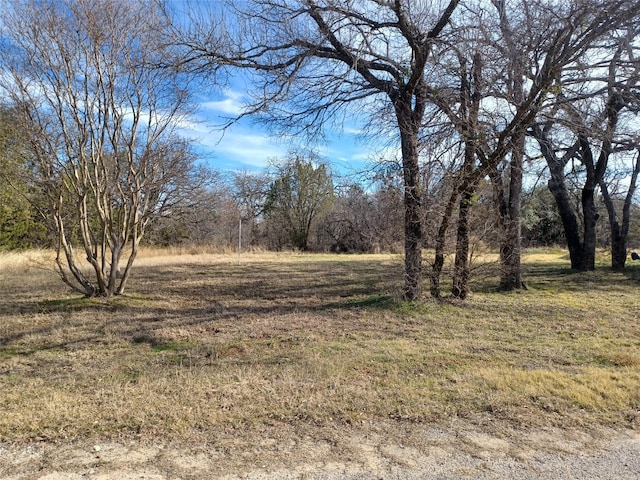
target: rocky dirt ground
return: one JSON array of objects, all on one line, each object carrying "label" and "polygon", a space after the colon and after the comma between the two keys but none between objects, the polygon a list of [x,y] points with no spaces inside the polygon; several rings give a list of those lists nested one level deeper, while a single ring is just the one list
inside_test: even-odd
[{"label": "rocky dirt ground", "polygon": [[545,479],[640,480],[640,432],[632,430],[597,429],[564,431],[556,429],[519,430],[456,420],[447,425],[433,426],[394,423],[341,427],[324,427],[297,430],[290,426],[268,427],[259,432],[225,432],[214,437],[199,435],[186,443],[163,439],[79,440],[53,444],[44,441],[23,445],[0,444],[0,478],[10,480],[74,480],[78,479],[165,480],[174,479],[319,480],[440,479]]}]

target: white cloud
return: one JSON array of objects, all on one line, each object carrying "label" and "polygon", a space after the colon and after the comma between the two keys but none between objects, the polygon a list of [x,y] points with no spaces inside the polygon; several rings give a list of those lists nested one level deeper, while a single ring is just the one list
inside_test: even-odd
[{"label": "white cloud", "polygon": [[[219,128],[228,118],[241,115],[246,96],[238,90],[227,89],[223,91],[218,99],[200,102],[196,120],[184,120],[181,125],[181,133],[197,142],[210,158],[212,166],[219,168],[241,168],[260,169],[266,167],[271,159],[285,158],[296,140],[269,135],[259,124],[251,124],[248,118],[232,125],[223,132]],[[372,158],[380,158],[381,153],[395,156],[397,152],[381,152],[382,147],[370,141],[364,142],[361,137],[362,131],[356,123],[350,122],[339,131],[328,135],[329,143],[317,146],[317,152],[340,170],[347,169],[359,170],[367,167]]]},{"label": "white cloud", "polygon": [[345,134],[355,136],[359,136],[365,133],[364,129],[354,126],[345,125],[343,128],[342,132]]},{"label": "white cloud", "polygon": [[241,128],[232,127],[223,134],[219,132],[212,132],[200,139],[200,144],[213,153],[215,167],[216,159],[226,164],[236,163],[246,166],[261,168],[266,167],[270,159],[285,157],[289,148],[276,138],[263,133],[257,133]]},{"label": "white cloud", "polygon": [[225,168],[243,167],[256,168],[264,168],[270,159],[284,157],[289,149],[279,138],[270,135],[257,126],[250,125],[249,121],[244,120],[229,126],[224,132],[219,128],[231,117],[237,116],[243,112],[243,94],[233,90],[228,89],[222,92],[222,100],[205,101],[199,104],[197,115],[193,120],[184,120],[180,126],[180,133],[186,137],[194,140],[210,156],[212,167]]},{"label": "white cloud", "polygon": [[207,101],[200,104],[200,108],[205,115],[215,115],[238,116],[243,112],[244,108],[243,94],[226,88],[223,92],[224,99],[213,101]]}]

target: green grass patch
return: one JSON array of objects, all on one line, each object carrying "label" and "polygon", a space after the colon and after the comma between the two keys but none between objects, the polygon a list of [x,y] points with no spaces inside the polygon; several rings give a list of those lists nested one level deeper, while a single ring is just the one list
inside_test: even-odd
[{"label": "green grass patch", "polygon": [[356,307],[368,308],[372,308],[387,309],[392,308],[396,303],[391,295],[379,294],[375,294],[363,299],[357,299],[350,302],[350,304]]}]

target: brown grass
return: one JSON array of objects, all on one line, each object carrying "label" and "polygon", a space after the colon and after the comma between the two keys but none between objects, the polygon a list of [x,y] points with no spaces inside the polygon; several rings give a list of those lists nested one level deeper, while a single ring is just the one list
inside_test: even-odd
[{"label": "brown grass", "polygon": [[440,422],[450,418],[485,416],[517,426],[620,426],[637,428],[640,405],[640,303],[634,269],[626,276],[605,270],[583,274],[570,273],[561,252],[530,253],[526,258],[528,291],[507,294],[495,292],[492,276],[474,285],[474,293],[466,303],[438,302],[403,303],[397,300],[402,277],[402,258],[382,255],[245,254],[239,266],[235,255],[202,251],[161,253],[145,252],[138,261],[128,294],[110,301],[82,298],[67,291],[52,272],[29,266],[47,257],[42,251],[26,262],[6,255],[0,258],[0,441],[67,438],[170,435],[175,438],[281,425],[363,425],[378,421]]}]

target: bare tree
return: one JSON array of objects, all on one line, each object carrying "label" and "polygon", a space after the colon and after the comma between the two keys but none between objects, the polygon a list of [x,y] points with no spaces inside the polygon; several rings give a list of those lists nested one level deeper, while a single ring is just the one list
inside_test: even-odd
[{"label": "bare tree", "polygon": [[[617,192],[619,183],[617,185],[609,179],[603,177],[599,184],[605,206],[608,214],[610,231],[611,263],[612,268],[616,270],[620,270],[624,269],[627,258],[627,249],[629,232],[631,224],[631,209],[637,187],[638,176],[640,173],[640,145],[635,153],[633,160],[631,160],[631,168],[625,170],[625,177],[628,181],[626,187],[626,193],[622,194]],[[621,209],[616,205],[621,203]],[[622,202],[618,201],[622,196]]]},{"label": "bare tree", "polygon": [[[509,196],[503,195],[502,223],[506,232],[503,254],[505,265],[505,285],[521,286],[519,239],[519,187],[525,131],[547,102],[559,72],[574,61],[600,37],[638,15],[639,2],[591,0],[567,3],[551,0],[494,2],[494,6],[482,1],[461,2],[457,0],[429,2],[365,0],[355,2],[334,0],[252,0],[230,5],[226,12],[232,19],[225,35],[216,37],[214,25],[195,15],[191,31],[180,32],[178,42],[186,48],[185,61],[208,71],[221,66],[250,69],[257,83],[243,115],[257,113],[290,134],[315,134],[328,122],[340,123],[346,112],[365,115],[371,131],[387,129],[392,123],[401,148],[404,189],[405,299],[419,299],[422,286],[422,247],[425,242],[419,155],[420,139],[430,130],[434,104],[452,122],[467,150],[451,210],[458,210],[458,251],[454,295],[466,296],[468,273],[468,229],[464,224],[476,184],[510,158]],[[482,74],[482,81],[475,86],[476,71]],[[451,62],[459,67],[452,77]],[[505,11],[515,12],[508,20]]]},{"label": "bare tree", "polygon": [[234,22],[222,44],[235,44],[235,49],[220,52],[218,39],[209,33],[214,30],[213,21],[206,26],[196,19],[192,32],[181,35],[180,43],[188,48],[187,56],[191,61],[204,67],[223,65],[252,69],[260,85],[255,89],[256,101],[247,106],[246,113],[263,113],[290,132],[315,132],[326,122],[335,122],[344,115],[346,107],[355,113],[370,114],[368,122],[372,126],[381,125],[379,116],[392,114],[401,146],[404,185],[405,279],[404,296],[413,301],[421,296],[422,282],[422,249],[423,238],[418,141],[428,100],[427,73],[437,59],[434,55],[439,39],[447,29],[451,18],[459,4],[459,0],[429,2],[364,0],[359,2],[347,2],[336,0],[258,0],[232,4],[229,10],[234,13]]},{"label": "bare tree", "polygon": [[[512,147],[507,159],[502,164],[502,169],[498,166],[490,172],[497,206],[499,227],[501,232],[500,258],[501,268],[500,287],[505,290],[521,289],[525,285],[522,277],[521,266],[521,202],[525,152],[526,130],[520,129],[516,135],[511,139]],[[525,83],[527,79],[527,73],[532,67],[527,60],[529,56],[525,53],[539,48],[539,38],[531,30],[535,29],[529,5],[523,3],[524,13],[518,14],[516,9],[505,0],[491,0],[499,18],[499,29],[502,39],[499,50],[506,59],[503,81],[503,98],[513,105],[521,105],[527,94]]]},{"label": "bare tree", "polygon": [[243,222],[243,236],[249,245],[257,245],[260,240],[260,228],[263,218],[264,209],[268,198],[270,185],[272,181],[272,177],[267,172],[257,173],[243,171],[234,173],[232,180],[234,196],[241,217]]},{"label": "bare tree", "polygon": [[154,214],[145,234],[145,242],[156,245],[168,246],[173,245],[199,245],[219,243],[216,236],[222,233],[220,219],[227,203],[231,198],[231,191],[225,184],[223,175],[217,171],[202,165],[177,179],[172,189],[176,192],[175,200],[169,208],[163,208]]},{"label": "bare tree", "polygon": [[372,252],[374,239],[372,221],[374,210],[373,199],[359,184],[349,184],[336,189],[337,191],[333,206],[324,223],[323,229],[327,236],[330,243],[324,247],[335,252]]},{"label": "bare tree", "polygon": [[194,158],[174,134],[174,128],[183,115],[187,99],[184,80],[177,69],[155,68],[171,52],[161,44],[157,36],[164,30],[163,19],[153,2],[109,0],[6,0],[1,15],[5,47],[2,63],[2,88],[24,120],[22,127],[34,154],[38,184],[50,201],[47,210],[57,241],[57,267],[62,279],[74,289],[87,295],[111,296],[123,293],[141,240],[150,221],[158,212],[169,208],[183,195],[178,180],[188,174]]},{"label": "bare tree", "polygon": [[[638,146],[635,129],[626,117],[635,117],[640,105],[637,85],[639,78],[634,42],[639,28],[637,24],[622,24],[594,46],[591,52],[596,61],[581,61],[558,77],[556,97],[557,102],[530,130],[548,166],[550,174],[549,188],[555,199],[562,221],[569,250],[572,268],[578,270],[593,270],[595,266],[597,223],[599,216],[596,201],[598,187],[602,192],[609,217],[611,232],[612,264],[614,268],[623,268],[626,258],[626,236],[629,206],[623,214],[623,225],[619,224],[613,200],[610,195],[607,173],[612,158],[635,151]],[[634,191],[638,165],[631,168],[631,182],[627,195],[629,204]],[[570,191],[572,186],[580,191],[579,202],[573,202]]]},{"label": "bare tree", "polygon": [[[520,268],[520,209],[526,134],[534,119],[555,105],[559,80],[564,72],[581,64],[599,47],[597,42],[612,32],[634,21],[640,11],[640,4],[623,1],[604,3],[597,0],[564,4],[545,0],[532,2],[495,0],[491,10],[485,2],[469,3],[467,12],[459,21],[468,28],[455,30],[462,33],[450,47],[448,54],[450,68],[440,75],[444,84],[436,85],[430,99],[450,120],[465,147],[464,159],[456,176],[456,185],[445,213],[450,215],[458,201],[457,253],[455,262],[453,296],[465,297],[468,287],[468,211],[471,199],[480,180],[487,176],[491,178],[495,189],[502,235],[501,254],[503,288],[511,289],[523,286]],[[437,250],[432,277],[432,292],[438,293],[438,278],[441,261]],[[443,220],[442,227],[446,228],[448,222]]]}]

